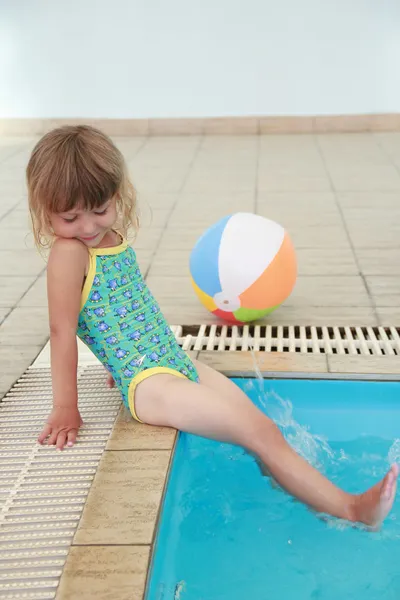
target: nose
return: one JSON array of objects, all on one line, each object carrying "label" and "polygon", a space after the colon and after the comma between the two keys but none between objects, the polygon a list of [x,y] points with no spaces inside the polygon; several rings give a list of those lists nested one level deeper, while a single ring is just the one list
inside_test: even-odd
[{"label": "nose", "polygon": [[81,233],[82,237],[90,237],[96,234],[96,224],[94,220],[90,214],[86,214],[88,215],[85,215],[81,222]]}]

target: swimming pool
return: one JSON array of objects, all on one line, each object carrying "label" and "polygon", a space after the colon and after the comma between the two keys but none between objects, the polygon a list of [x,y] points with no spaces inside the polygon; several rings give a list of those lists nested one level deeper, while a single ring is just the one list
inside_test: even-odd
[{"label": "swimming pool", "polygon": [[[400,501],[398,496],[391,514],[379,533],[369,533],[332,519],[319,519],[310,511],[273,486],[268,478],[262,476],[255,461],[240,448],[181,433],[178,441],[167,487],[147,589],[147,600],[370,600],[398,600],[400,596]],[[400,382],[301,380],[266,380],[262,391],[257,380],[235,379],[257,405],[277,420],[290,443],[338,484],[353,492],[363,491],[384,475],[391,461],[400,461]]]}]

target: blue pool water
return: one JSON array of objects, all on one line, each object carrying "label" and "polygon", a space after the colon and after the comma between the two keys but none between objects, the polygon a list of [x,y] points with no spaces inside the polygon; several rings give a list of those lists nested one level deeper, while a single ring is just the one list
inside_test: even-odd
[{"label": "blue pool water", "polygon": [[[321,519],[272,485],[269,479],[261,475],[255,460],[240,448],[181,433],[176,449],[161,518],[146,599],[152,600],[400,600],[400,501],[398,495],[393,511],[379,533],[370,533],[329,518]],[[290,443],[337,484],[352,492],[362,491],[384,476],[390,462],[400,461],[400,382],[357,382],[310,380],[275,380],[261,383],[257,380],[235,379],[237,383],[259,407],[276,420]]]}]

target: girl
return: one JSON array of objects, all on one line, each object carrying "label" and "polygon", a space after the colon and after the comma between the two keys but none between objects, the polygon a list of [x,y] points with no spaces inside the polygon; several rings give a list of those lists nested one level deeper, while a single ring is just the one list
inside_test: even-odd
[{"label": "girl", "polygon": [[274,423],[256,407],[236,385],[221,374],[199,362],[193,361],[181,350],[140,272],[134,252],[125,239],[129,227],[138,228],[134,190],[128,176],[122,155],[109,138],[96,129],[86,126],[65,126],[43,136],[34,149],[27,168],[30,210],[37,245],[50,247],[48,266],[48,292],[53,392],[53,409],[38,440],[61,448],[73,445],[82,422],[78,408],[76,333],[102,362],[110,374],[109,385],[116,384],[133,417],[143,423],[170,427],[202,436],[241,445],[257,456],[280,486],[317,511],[377,528],[390,510],[394,500],[399,469],[394,464],[383,480],[361,495],[352,495],[340,490],[292,450]]}]

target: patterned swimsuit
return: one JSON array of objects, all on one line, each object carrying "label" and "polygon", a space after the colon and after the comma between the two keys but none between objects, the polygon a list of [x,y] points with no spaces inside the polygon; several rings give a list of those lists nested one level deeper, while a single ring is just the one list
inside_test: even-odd
[{"label": "patterned swimsuit", "polygon": [[109,248],[89,248],[89,268],[82,294],[77,334],[103,364],[112,375],[126,405],[135,419],[139,420],[136,414],[134,403],[134,394],[136,386],[147,377],[160,373],[169,373],[179,377],[184,377],[197,382],[198,376],[192,361],[180,347],[147,286],[139,269],[134,250],[129,246],[126,240],[122,240],[120,245]]}]

